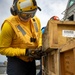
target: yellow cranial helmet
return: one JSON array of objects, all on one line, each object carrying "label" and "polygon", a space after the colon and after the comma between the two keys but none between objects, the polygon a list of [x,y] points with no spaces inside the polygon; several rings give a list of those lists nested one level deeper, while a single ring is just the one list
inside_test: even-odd
[{"label": "yellow cranial helmet", "polygon": [[12,15],[16,16],[17,15],[20,17],[24,19],[27,19],[31,17],[35,17],[34,16],[38,8],[41,12],[40,6],[39,8],[37,5],[36,0],[14,0],[13,3],[13,4],[10,10]]}]

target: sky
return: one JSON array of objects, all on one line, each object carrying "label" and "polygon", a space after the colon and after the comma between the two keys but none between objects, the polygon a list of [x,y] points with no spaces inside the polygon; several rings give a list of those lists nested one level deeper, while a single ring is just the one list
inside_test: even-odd
[{"label": "sky", "polygon": [[[68,1],[69,0],[35,0],[37,1],[37,5],[41,8],[41,11],[37,10],[36,15],[40,20],[41,24],[41,28],[47,25],[48,20],[53,16],[55,15],[59,17],[59,19],[62,19],[64,15],[65,14],[61,14],[65,11]],[[10,16],[11,15],[10,10],[11,5],[12,7],[13,0],[0,0],[0,28],[4,20]],[[0,54],[0,62],[6,61],[6,57],[5,56],[1,56]]]}]

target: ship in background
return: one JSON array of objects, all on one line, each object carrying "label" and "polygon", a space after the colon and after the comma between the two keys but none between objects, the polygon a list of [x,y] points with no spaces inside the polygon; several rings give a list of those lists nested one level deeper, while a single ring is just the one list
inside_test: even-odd
[{"label": "ship in background", "polygon": [[75,0],[69,0],[67,4],[66,10],[64,11],[64,15],[63,20],[75,21]]},{"label": "ship in background", "polygon": [[3,61],[5,62],[0,62],[0,75],[3,74],[7,75],[6,74],[6,71],[7,67],[6,69],[7,65],[7,61]]}]

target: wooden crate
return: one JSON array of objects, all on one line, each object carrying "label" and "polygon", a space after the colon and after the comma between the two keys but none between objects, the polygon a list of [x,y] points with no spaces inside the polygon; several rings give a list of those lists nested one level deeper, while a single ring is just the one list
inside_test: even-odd
[{"label": "wooden crate", "polygon": [[43,61],[44,63],[43,62],[44,68],[44,73],[45,71],[44,75],[75,75],[75,40],[71,39],[66,43],[66,44],[57,49],[55,49],[49,52],[47,56],[45,56],[43,60],[45,61]]},{"label": "wooden crate", "polygon": [[72,40],[69,42],[61,48],[60,55],[60,71],[61,69],[60,75],[75,75],[75,41],[73,40]]},{"label": "wooden crate", "polygon": [[48,72],[48,55],[43,57],[42,58],[42,75],[49,75]]},{"label": "wooden crate", "polygon": [[[56,49],[59,48],[61,45],[65,44],[68,41],[68,39],[73,37],[74,38],[75,36],[74,36],[73,32],[75,31],[75,22],[74,21],[56,21],[56,20],[50,20],[47,25],[44,34],[43,34],[43,50],[48,50],[49,49],[50,50]],[[71,34],[72,36],[70,37]],[[65,32],[67,32],[65,33]],[[68,33],[66,34],[66,33]],[[64,33],[63,32],[64,32]],[[65,34],[64,33],[65,33]],[[71,33],[72,33],[72,34]],[[67,34],[68,34],[68,35]]]},{"label": "wooden crate", "polygon": [[43,60],[44,60],[44,65],[43,63],[44,67],[44,73],[42,74],[47,75],[59,75],[60,71],[59,73],[59,51],[58,50],[54,50],[50,52],[50,54],[49,52],[47,56],[45,56]]}]

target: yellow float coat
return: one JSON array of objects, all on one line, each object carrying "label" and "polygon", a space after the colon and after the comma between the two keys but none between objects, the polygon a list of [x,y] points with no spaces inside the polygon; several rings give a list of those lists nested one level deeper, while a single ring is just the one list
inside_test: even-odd
[{"label": "yellow float coat", "polygon": [[[26,48],[34,49],[40,46],[42,46],[42,35],[41,31],[40,22],[38,18],[36,17],[33,18],[35,19],[31,19],[27,22],[24,22],[20,20],[18,16],[12,16],[10,17],[4,21],[3,25],[2,26],[0,37],[0,54],[13,57],[14,56],[15,56],[25,61],[27,61],[27,62],[32,60],[32,58],[30,58],[27,56],[25,56],[26,50]],[[30,38],[35,38],[36,40],[36,42],[32,42],[31,43]]]}]

